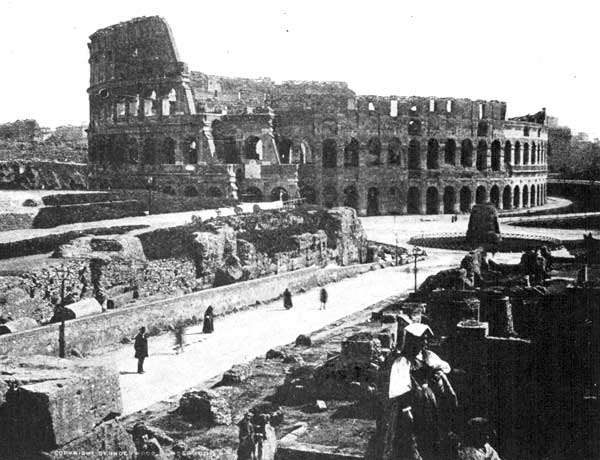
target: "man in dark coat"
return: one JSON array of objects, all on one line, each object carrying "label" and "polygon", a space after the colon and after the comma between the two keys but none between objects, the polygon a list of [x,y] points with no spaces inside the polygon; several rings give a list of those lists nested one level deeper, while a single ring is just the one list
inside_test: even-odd
[{"label": "man in dark coat", "polygon": [[286,288],[283,294],[283,299],[284,307],[285,309],[289,309],[292,308],[293,305],[292,300],[292,295],[288,288]]},{"label": "man in dark coat", "polygon": [[320,291],[320,304],[321,302],[320,309],[324,309],[326,308],[326,304],[328,300],[328,293],[326,289],[324,288],[323,287]]},{"label": "man in dark coat", "polygon": [[141,327],[138,334],[136,335],[135,340],[134,346],[135,352],[135,356],[138,360],[138,367],[137,371],[140,375],[144,373],[143,364],[146,357],[148,357],[148,346],[146,333],[145,327]]}]

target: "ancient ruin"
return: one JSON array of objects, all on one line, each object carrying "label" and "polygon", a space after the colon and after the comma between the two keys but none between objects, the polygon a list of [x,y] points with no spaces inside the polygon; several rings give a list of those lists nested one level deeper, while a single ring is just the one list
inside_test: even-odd
[{"label": "ancient ruin", "polygon": [[276,83],[268,78],[252,79],[216,76],[189,70],[178,54],[173,35],[166,21],[158,17],[141,17],[99,30],[90,36],[90,105],[89,158],[91,188],[149,188],[180,196],[229,197],[246,201],[276,200],[300,197],[327,207],[342,205],[356,208],[360,215],[395,214],[431,214],[467,212],[476,204],[492,203],[496,208],[506,210],[539,206],[546,202],[547,139],[544,110],[535,118],[506,119],[505,102],[446,98],[356,95],[344,82],[313,82],[291,81]]}]

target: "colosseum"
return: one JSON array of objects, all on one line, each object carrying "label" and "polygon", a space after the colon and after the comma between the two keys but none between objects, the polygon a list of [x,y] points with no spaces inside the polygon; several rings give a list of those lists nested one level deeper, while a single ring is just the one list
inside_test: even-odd
[{"label": "colosseum", "polygon": [[268,78],[252,79],[222,77],[189,70],[180,59],[169,25],[160,17],[141,17],[102,29],[91,35],[89,44],[91,73],[89,92],[90,111],[89,142],[90,183],[97,188],[145,188],[149,183],[158,190],[174,195],[236,198],[245,201],[273,200],[302,197],[308,202],[329,206],[342,205],[354,207],[362,215],[393,214],[428,214],[468,212],[474,204],[488,202],[503,210],[538,206],[546,202],[547,154],[547,129],[544,109],[534,115],[506,119],[506,102],[447,98],[356,95],[344,82],[287,81],[279,84]]}]

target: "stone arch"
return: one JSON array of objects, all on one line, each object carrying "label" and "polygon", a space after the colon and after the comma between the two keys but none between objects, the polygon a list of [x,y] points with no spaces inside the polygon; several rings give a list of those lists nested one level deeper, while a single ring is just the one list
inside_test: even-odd
[{"label": "stone arch", "polygon": [[187,186],[184,190],[183,195],[187,197],[194,197],[199,195],[198,190],[196,187],[192,186]]},{"label": "stone arch", "polygon": [[299,189],[300,197],[304,199],[307,204],[316,204],[317,202],[317,194],[314,188],[310,186],[304,186]]},{"label": "stone arch", "polygon": [[301,164],[308,163],[312,163],[314,160],[312,154],[312,150],[307,140],[302,140],[300,144],[300,162]]},{"label": "stone arch", "polygon": [[343,204],[344,206],[353,208],[358,210],[359,200],[359,195],[357,190],[354,185],[349,185],[344,189],[343,194],[344,192]]},{"label": "stone arch", "polygon": [[530,163],[529,152],[529,145],[528,143],[524,143],[523,148],[523,164],[525,164],[526,165]]},{"label": "stone arch", "polygon": [[241,195],[241,200],[244,202],[262,202],[264,198],[263,193],[259,188],[255,187],[247,187]]},{"label": "stone arch", "polygon": [[460,211],[463,212],[470,212],[471,209],[472,193],[471,189],[467,186],[463,186],[460,190]]},{"label": "stone arch", "polygon": [[326,186],[323,190],[323,204],[324,206],[329,208],[337,206],[337,190],[332,186]]},{"label": "stone arch", "polygon": [[418,187],[413,186],[408,189],[407,196],[407,214],[420,214],[421,206],[421,196],[420,191]]},{"label": "stone arch", "polygon": [[511,155],[512,145],[510,141],[506,141],[504,147],[504,159],[505,163],[512,163],[511,160]]},{"label": "stone arch", "polygon": [[176,192],[173,186],[169,185],[168,185],[164,187],[163,186],[162,193],[170,195],[176,195]]},{"label": "stone arch", "polygon": [[461,165],[464,167],[473,167],[473,145],[471,139],[464,139],[461,144]]},{"label": "stone arch", "polygon": [[369,139],[367,146],[367,150],[369,155],[369,159],[368,164],[371,165],[381,165],[381,151],[382,149],[380,139],[373,137]]},{"label": "stone arch", "polygon": [[335,168],[337,165],[337,142],[333,139],[324,139],[322,146],[322,166],[325,168]]},{"label": "stone arch", "polygon": [[209,187],[206,192],[206,196],[212,198],[220,198],[224,196],[222,190],[217,187]]},{"label": "stone arch", "polygon": [[359,167],[359,149],[360,151],[359,142],[355,138],[351,138],[350,142],[345,146],[344,151],[344,167]]},{"label": "stone arch", "polygon": [[428,140],[427,161],[427,169],[439,169],[439,144],[437,140],[432,138]]},{"label": "stone arch", "polygon": [[499,185],[493,185],[490,189],[490,202],[497,208],[501,207],[500,206],[500,190],[498,186]]},{"label": "stone arch", "polygon": [[485,204],[487,201],[487,191],[485,187],[486,186],[481,185],[477,187],[476,192],[476,204]]},{"label": "stone arch", "polygon": [[491,169],[494,171],[500,171],[501,167],[501,152],[502,148],[499,140],[493,140],[491,147]]},{"label": "stone arch", "polygon": [[418,140],[413,139],[409,142],[408,155],[408,169],[421,169],[420,148],[420,144]]},{"label": "stone arch", "polygon": [[338,132],[338,125],[336,120],[332,119],[325,119],[321,124],[321,133],[322,137],[333,137],[337,136]]},{"label": "stone arch", "polygon": [[400,192],[401,194],[399,187],[393,185],[389,190],[389,197],[388,208],[387,212],[390,214],[399,214],[401,211],[400,201],[401,197]]},{"label": "stone arch", "polygon": [[444,189],[443,201],[444,209],[444,214],[452,214],[455,212],[456,196],[456,192],[453,186],[446,186]]},{"label": "stone arch", "polygon": [[240,162],[240,157],[239,152],[238,143],[234,137],[229,136],[215,141],[215,145],[217,152],[217,157],[223,162],[227,164],[234,164]]},{"label": "stone arch", "polygon": [[529,207],[530,203],[529,198],[529,189],[527,185],[525,185],[523,186],[522,195],[522,205],[524,208]]},{"label": "stone arch", "polygon": [[161,152],[162,164],[175,164],[175,150],[176,142],[173,138],[169,137],[165,137],[161,143]]},{"label": "stone arch", "polygon": [[515,142],[514,151],[514,164],[516,165],[521,164],[521,146],[519,141],[517,141]]},{"label": "stone arch", "polygon": [[244,144],[243,151],[244,159],[249,160],[260,160],[261,156],[257,148],[260,140],[260,138],[256,136],[250,136],[245,139]]},{"label": "stone arch", "polygon": [[437,187],[432,187],[427,188],[426,195],[426,214],[439,214],[439,193]]},{"label": "stone arch", "polygon": [[198,145],[199,143],[197,137],[190,137],[185,140],[186,154],[185,158],[187,164],[198,164],[198,155],[199,149]]},{"label": "stone arch", "polygon": [[284,187],[278,186],[274,188],[271,191],[270,195],[271,201],[285,201],[289,200],[289,193]]},{"label": "stone arch", "polygon": [[514,188],[513,195],[513,209],[517,209],[521,207],[521,196],[520,189],[518,185],[517,184]]},{"label": "stone arch", "polygon": [[280,137],[277,144],[280,162],[282,164],[292,164],[292,141],[288,138],[284,137]]},{"label": "stone arch", "polygon": [[367,216],[380,215],[379,206],[379,190],[375,187],[370,187],[367,192]]},{"label": "stone arch", "polygon": [[402,164],[401,143],[400,139],[398,137],[394,137],[389,140],[388,146],[388,164],[400,165]]},{"label": "stone arch", "polygon": [[450,165],[455,165],[456,157],[456,141],[453,139],[447,139],[446,141],[445,148],[444,163]]},{"label": "stone arch", "polygon": [[507,184],[504,188],[502,196],[502,202],[504,211],[505,210],[511,209],[512,205],[511,200],[511,187]]},{"label": "stone arch", "polygon": [[481,139],[478,143],[477,148],[476,169],[480,171],[485,171],[487,168],[487,142]]}]

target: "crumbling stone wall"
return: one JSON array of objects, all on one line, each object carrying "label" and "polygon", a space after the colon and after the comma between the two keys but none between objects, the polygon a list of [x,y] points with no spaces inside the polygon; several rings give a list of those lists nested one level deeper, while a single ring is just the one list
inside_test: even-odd
[{"label": "crumbling stone wall", "polygon": [[64,189],[79,190],[88,188],[88,168],[86,164],[78,163],[60,163],[45,161],[26,161],[0,161],[0,188],[7,189]]}]

